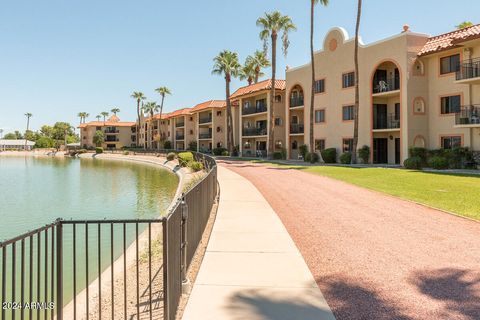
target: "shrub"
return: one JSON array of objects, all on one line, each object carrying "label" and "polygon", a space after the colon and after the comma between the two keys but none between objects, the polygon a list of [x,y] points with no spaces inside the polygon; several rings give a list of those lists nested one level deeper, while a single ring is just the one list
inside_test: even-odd
[{"label": "shrub", "polygon": [[225,150],[226,152],[227,150],[228,149],[221,147],[217,148],[214,148],[212,151],[213,155],[217,156],[221,156]]},{"label": "shrub", "polygon": [[405,168],[417,170],[422,168],[422,160],[420,157],[416,156],[417,157],[411,157],[406,159],[403,164]]},{"label": "shrub", "polygon": [[428,162],[429,167],[439,170],[443,169],[447,169],[449,166],[449,162],[447,158],[446,157],[434,156],[429,159]]},{"label": "shrub", "polygon": [[424,163],[428,162],[427,161],[427,151],[425,148],[415,147],[411,147],[409,150],[409,156],[412,157],[419,157],[422,161]]},{"label": "shrub", "polygon": [[350,152],[347,152],[343,153],[340,157],[340,162],[343,164],[350,164],[351,162],[352,154]]},{"label": "shrub", "polygon": [[98,154],[104,153],[102,152],[105,150],[101,147],[96,147],[95,149],[95,153]]},{"label": "shrub", "polygon": [[302,157],[305,161],[307,161],[306,158],[307,152],[308,154],[308,149],[307,145],[304,144],[299,146],[299,152]]},{"label": "shrub", "polygon": [[124,150],[123,155],[129,155],[129,151],[125,151]]},{"label": "shrub", "polygon": [[334,148],[329,148],[322,150],[321,153],[323,160],[326,163],[336,163],[336,149]]},{"label": "shrub", "polygon": [[368,164],[370,156],[370,150],[369,146],[365,145],[364,146],[358,149],[358,153],[359,157],[362,161],[364,164]]},{"label": "shrub", "polygon": [[193,161],[189,163],[188,166],[195,172],[199,171],[203,169],[203,164],[201,162],[195,161]]},{"label": "shrub", "polygon": [[178,155],[178,159],[180,166],[184,167],[188,166],[189,163],[194,161],[193,154],[190,152],[180,152]]},{"label": "shrub", "polygon": [[273,155],[273,159],[277,160],[281,160],[282,158],[282,152],[274,152]]},{"label": "shrub", "polygon": [[85,149],[81,149],[77,151],[77,154],[80,154],[87,153],[87,150]]},{"label": "shrub", "polygon": [[195,141],[191,141],[189,144],[189,150],[192,151],[197,151],[197,142]]},{"label": "shrub", "polygon": [[171,141],[167,140],[164,142],[164,149],[172,149],[172,145]]},{"label": "shrub", "polygon": [[282,159],[287,159],[287,152],[286,148],[283,148],[281,149]]},{"label": "shrub", "polygon": [[232,154],[232,156],[236,157],[239,156],[239,145],[238,145],[234,147]]},{"label": "shrub", "polygon": [[229,152],[226,150],[224,151],[223,151],[221,155],[224,156],[229,156]]},{"label": "shrub", "polygon": [[314,163],[318,162],[320,158],[318,154],[314,152],[313,153],[309,152],[311,153],[307,153],[306,157],[306,161],[311,162],[309,163]]},{"label": "shrub", "polygon": [[171,152],[169,153],[168,153],[166,158],[167,158],[168,161],[173,161],[175,159],[176,155],[175,153]]}]

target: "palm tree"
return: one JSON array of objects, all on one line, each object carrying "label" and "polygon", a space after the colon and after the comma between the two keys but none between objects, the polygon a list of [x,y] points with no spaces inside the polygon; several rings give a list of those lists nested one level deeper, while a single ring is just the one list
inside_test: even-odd
[{"label": "palm tree", "polygon": [[255,65],[247,58],[244,65],[241,68],[239,74],[239,79],[243,81],[243,80],[247,80],[249,86],[250,85],[251,85],[256,77]]},{"label": "palm tree", "polygon": [[252,64],[254,66],[255,72],[254,82],[258,84],[259,77],[263,76],[264,75],[261,71],[262,68],[265,68],[270,66],[270,62],[267,57],[267,55],[265,51],[256,50],[252,57],[251,55],[246,58],[246,63]]},{"label": "palm tree", "polygon": [[470,27],[474,25],[471,21],[464,21],[462,22],[458,25],[455,27],[458,29],[462,29],[468,27]]},{"label": "palm tree", "polygon": [[80,124],[83,123],[84,113],[84,112],[80,112],[77,114],[77,118],[78,116],[80,120]]},{"label": "palm tree", "polygon": [[97,121],[100,121],[101,117],[101,115],[97,115],[96,117]]},{"label": "palm tree", "polygon": [[114,108],[110,110],[115,116],[120,112],[120,109],[118,108]]},{"label": "palm tree", "polygon": [[160,87],[155,89],[156,92],[160,94],[161,98],[159,118],[161,122],[161,119],[163,111],[164,100],[166,95],[170,95],[172,94],[170,89],[169,88],[164,86],[165,87]]},{"label": "palm tree", "polygon": [[101,112],[101,116],[103,117],[103,121],[105,124],[106,118],[107,116],[108,118],[109,113],[105,111],[103,112]]},{"label": "palm tree", "polygon": [[226,88],[226,96],[227,118],[227,148],[230,155],[233,154],[233,120],[231,107],[230,94],[230,85],[232,77],[237,77],[239,73],[241,66],[238,60],[238,53],[225,50],[221,52],[213,59],[214,63],[212,74],[219,75],[223,75],[225,79]]},{"label": "palm tree", "polygon": [[140,103],[147,98],[145,96],[142,92],[132,92],[134,93],[130,96],[133,98],[137,101],[137,117],[136,136],[136,146],[140,145],[139,144],[139,140],[140,124]]},{"label": "palm tree", "polygon": [[[151,122],[153,122],[153,117],[155,112],[158,112],[159,108],[159,104],[158,106],[156,102],[146,102],[144,106],[142,106],[142,111],[150,116]],[[153,124],[151,123],[149,127],[150,135],[150,139],[146,139],[149,140],[146,142],[151,143],[152,131]]]},{"label": "palm tree", "polygon": [[309,122],[309,126],[310,130],[309,135],[309,140],[310,152],[315,152],[314,135],[314,104],[315,82],[316,79],[315,74],[314,47],[314,13],[315,5],[319,3],[324,6],[328,6],[328,0],[311,0],[310,20],[310,43],[311,65],[311,95],[309,113],[310,113]]},{"label": "palm tree", "polygon": [[84,124],[86,122],[86,118],[87,118],[91,115],[89,113],[85,112],[84,113],[83,120]]},{"label": "palm tree", "polygon": [[355,49],[354,53],[355,75],[355,95],[354,118],[354,128],[353,143],[353,147],[351,159],[351,163],[355,164],[357,160],[358,133],[359,119],[359,65],[358,61],[359,41],[359,31],[361,14],[362,4],[362,0],[358,0],[357,15],[355,34]]},{"label": "palm tree", "polygon": [[26,114],[25,112],[25,115],[27,118],[26,130],[25,137],[25,151],[27,147],[27,137],[26,137],[29,130],[29,126],[30,118],[33,116],[32,113],[27,112]]},{"label": "palm tree", "polygon": [[264,51],[266,52],[268,45],[268,40],[270,37],[272,51],[271,55],[272,67],[272,74],[271,79],[272,83],[270,93],[269,119],[270,123],[269,130],[268,155],[269,157],[273,157],[274,143],[274,118],[275,120],[274,109],[275,84],[276,76],[276,52],[277,38],[279,33],[282,33],[282,49],[285,57],[287,55],[289,43],[288,34],[291,31],[296,30],[296,27],[289,16],[283,15],[278,11],[275,11],[271,13],[265,13],[265,17],[261,17],[256,21],[257,26],[262,28],[259,36],[264,43]]}]

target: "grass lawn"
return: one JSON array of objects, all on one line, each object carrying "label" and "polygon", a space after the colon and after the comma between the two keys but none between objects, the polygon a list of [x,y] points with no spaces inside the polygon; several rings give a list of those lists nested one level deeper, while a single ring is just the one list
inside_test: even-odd
[{"label": "grass lawn", "polygon": [[411,200],[437,208],[449,211],[464,216],[480,220],[480,175],[470,175],[435,173],[407,170],[380,168],[358,168],[327,166],[290,166],[291,168],[298,169],[309,173],[329,177],[347,182],[362,187],[382,192],[405,199]]}]

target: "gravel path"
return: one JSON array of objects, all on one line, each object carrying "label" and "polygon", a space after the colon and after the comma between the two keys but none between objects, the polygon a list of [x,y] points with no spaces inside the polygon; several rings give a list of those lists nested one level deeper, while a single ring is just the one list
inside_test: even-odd
[{"label": "gravel path", "polygon": [[280,217],[301,252],[337,319],[480,319],[480,223],[471,221],[332,179],[314,175],[295,170],[237,161],[222,161],[223,165],[247,178],[257,187]]}]

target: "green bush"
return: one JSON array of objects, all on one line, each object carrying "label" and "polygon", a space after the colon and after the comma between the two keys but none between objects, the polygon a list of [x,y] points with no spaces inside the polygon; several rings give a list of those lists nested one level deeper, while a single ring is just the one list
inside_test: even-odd
[{"label": "green bush", "polygon": [[168,161],[173,161],[175,159],[176,155],[174,152],[169,152],[171,153],[168,153],[166,158],[167,158]]},{"label": "green bush", "polygon": [[77,151],[77,154],[80,154],[87,153],[87,150],[85,149],[81,149]]},{"label": "green bush", "polygon": [[417,170],[422,168],[422,160],[420,157],[416,156],[417,157],[411,157],[406,159],[403,164],[405,168],[410,169]]},{"label": "green bush", "polygon": [[274,152],[273,155],[273,159],[277,160],[281,160],[282,158],[282,152]]},{"label": "green bush", "polygon": [[221,155],[224,156],[229,156],[229,152],[226,150],[224,151],[223,151]]},{"label": "green bush", "polygon": [[129,155],[129,151],[125,151],[124,150],[123,155]]},{"label": "green bush", "polygon": [[307,161],[311,163],[315,163],[319,161],[320,159],[319,155],[317,153],[313,152],[314,153],[307,153],[306,157],[306,161]]},{"label": "green bush", "polygon": [[323,160],[326,163],[336,163],[336,149],[334,148],[329,148],[322,150],[321,153]]},{"label": "green bush", "polygon": [[203,165],[201,162],[193,161],[192,161],[188,164],[189,168],[190,168],[195,172],[202,170],[203,170]]},{"label": "green bush", "polygon": [[426,149],[424,148],[416,147],[413,147],[409,148],[409,156],[412,157],[419,157],[425,164],[427,161],[427,155],[428,153]]},{"label": "green bush", "polygon": [[172,149],[172,145],[171,141],[167,140],[164,142],[164,149]]},{"label": "green bush", "polygon": [[283,148],[281,149],[282,159],[286,160],[284,159],[287,159],[287,152],[286,148]]},{"label": "green bush", "polygon": [[434,169],[440,170],[443,169],[447,169],[449,166],[449,162],[447,158],[446,157],[434,156],[435,157],[431,157],[428,161],[428,166]]},{"label": "green bush", "polygon": [[369,146],[365,145],[364,146],[358,149],[358,155],[360,159],[361,159],[364,164],[368,164],[369,163],[370,155],[370,150]]},{"label": "green bush", "polygon": [[305,160],[303,161],[307,161],[306,158],[306,156],[308,152],[308,146],[304,144],[299,146],[299,152],[302,157]]},{"label": "green bush", "polygon": [[339,159],[342,164],[350,164],[351,162],[352,154],[350,152],[346,152],[342,154]]},{"label": "green bush", "polygon": [[178,159],[180,166],[184,167],[188,166],[189,163],[194,161],[193,154],[190,152],[180,152],[178,155]]},{"label": "green bush", "polygon": [[104,152],[104,149],[101,147],[96,147],[95,149],[95,153],[98,154],[100,154]]},{"label": "green bush", "polygon": [[225,150],[226,152],[227,150],[228,149],[221,147],[217,148],[214,148],[212,151],[213,155],[217,156],[221,156]]}]

